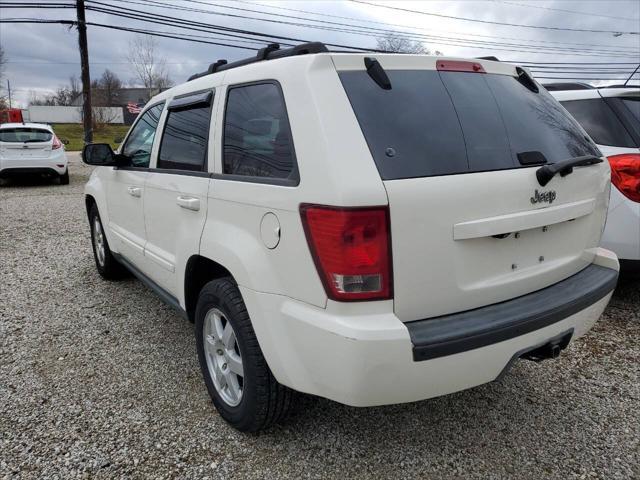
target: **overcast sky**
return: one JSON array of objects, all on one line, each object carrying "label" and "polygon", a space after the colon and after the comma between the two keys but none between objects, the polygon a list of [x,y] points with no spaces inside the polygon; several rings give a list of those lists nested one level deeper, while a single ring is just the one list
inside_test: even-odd
[{"label": "overcast sky", "polygon": [[[614,62],[639,62],[640,35],[562,31],[497,25],[426,15],[347,1],[286,1],[226,2],[222,0],[152,0],[163,5],[153,6],[145,0],[99,0],[105,3],[166,15],[176,18],[297,38],[366,47],[376,47],[376,36],[332,31],[219,15],[223,14],[247,15],[281,21],[296,22],[300,20],[234,10],[223,6],[251,9],[276,14],[303,17],[308,24],[311,19],[426,34],[443,37],[511,44],[470,47],[449,44],[460,42],[442,39],[424,41],[425,46],[448,55],[468,57],[494,55],[501,59],[522,62],[611,62],[611,67],[633,70],[633,65],[616,66]],[[467,0],[463,1],[403,1],[389,2],[370,0],[378,4],[443,15],[487,21],[563,28],[628,32],[640,30],[640,0],[598,1]],[[67,82],[71,75],[80,75],[76,30],[60,25],[0,24],[0,42],[8,59],[5,75],[11,82],[14,102],[26,106],[30,91],[49,93]],[[252,55],[252,51],[159,38],[159,51],[166,59],[171,78],[178,84],[216,59],[225,58],[230,61]],[[128,41],[136,34],[89,26],[88,31],[89,51],[92,78],[98,78],[106,67],[127,82],[135,77],[127,62]],[[74,19],[76,10],[4,9],[0,0],[0,19],[19,18]],[[150,24],[88,11],[87,21],[120,26],[188,33],[175,27]],[[216,14],[162,8],[171,5],[207,10]],[[523,49],[512,44],[532,44],[537,47],[528,51],[505,51]],[[543,47],[567,47],[574,51],[541,51]],[[208,36],[216,35],[194,31],[190,33]]]}]

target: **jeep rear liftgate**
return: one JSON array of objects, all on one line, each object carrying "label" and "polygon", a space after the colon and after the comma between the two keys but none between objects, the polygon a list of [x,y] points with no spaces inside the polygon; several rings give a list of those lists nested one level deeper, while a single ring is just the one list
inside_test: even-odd
[{"label": "jeep rear liftgate", "polygon": [[[599,162],[600,152],[568,114],[544,89],[540,89],[526,77],[487,73],[477,69],[463,70],[456,62],[454,72],[437,62],[437,70],[385,70],[392,88],[383,90],[364,70],[338,72],[386,188],[390,207],[395,312],[402,321],[413,321],[478,308],[539,290],[577,273],[592,262],[600,237],[608,200],[608,165]],[[535,174],[545,163],[552,164],[566,160],[579,166],[563,169],[542,182]]]}]

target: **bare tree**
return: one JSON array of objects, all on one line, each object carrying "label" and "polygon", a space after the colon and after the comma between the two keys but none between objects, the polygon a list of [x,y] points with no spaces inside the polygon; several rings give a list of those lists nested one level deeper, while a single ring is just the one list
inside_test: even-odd
[{"label": "bare tree", "polygon": [[71,105],[73,98],[70,91],[68,87],[64,86],[60,86],[56,91],[55,95],[55,99],[56,105],[65,106]]},{"label": "bare tree", "polygon": [[72,101],[79,96],[82,92],[81,88],[80,81],[75,75],[72,75],[69,79],[69,93]]},{"label": "bare tree", "polygon": [[144,87],[150,90],[157,89],[163,89],[172,86],[173,82],[169,77],[166,66],[166,58],[161,56],[157,52],[158,41],[155,38],[147,35],[136,35],[129,43],[129,48],[128,59],[132,70],[138,79]]},{"label": "bare tree", "polygon": [[112,106],[115,102],[118,95],[119,91],[122,87],[122,83],[118,76],[113,72],[106,68],[99,81],[100,88],[102,89],[104,98],[105,106]]},{"label": "bare tree", "polygon": [[39,94],[34,90],[29,90],[29,97],[28,104],[34,106],[56,106],[56,94]]},{"label": "bare tree", "polygon": [[433,52],[422,43],[418,41],[407,39],[409,38],[392,34],[391,34],[377,38],[377,49],[392,52],[418,54],[424,54],[431,55],[429,54],[442,55],[442,53],[438,51]]}]

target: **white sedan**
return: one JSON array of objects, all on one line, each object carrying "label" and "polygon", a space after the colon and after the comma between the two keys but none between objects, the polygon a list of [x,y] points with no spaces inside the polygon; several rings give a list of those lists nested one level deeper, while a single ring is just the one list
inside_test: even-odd
[{"label": "white sedan", "polygon": [[60,179],[60,184],[65,185],[69,183],[68,163],[63,143],[59,140],[50,126],[45,124],[29,123],[8,123],[0,125],[0,179],[4,179],[18,175],[44,175]]}]

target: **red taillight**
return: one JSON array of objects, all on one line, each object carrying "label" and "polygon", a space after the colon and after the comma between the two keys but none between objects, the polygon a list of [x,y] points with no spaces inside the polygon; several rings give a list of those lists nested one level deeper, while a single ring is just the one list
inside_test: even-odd
[{"label": "red taillight", "polygon": [[621,154],[608,157],[611,169],[611,180],[615,187],[626,197],[635,202],[640,202],[640,154]]},{"label": "red taillight", "polygon": [[388,207],[345,208],[313,205],[301,205],[301,215],[308,243],[318,271],[329,298],[340,301],[375,300],[392,298],[392,280],[389,214]]},{"label": "red taillight", "polygon": [[437,70],[440,71],[468,72],[475,73],[486,73],[483,67],[480,63],[476,62],[463,61],[443,60],[437,60],[436,65]]},{"label": "red taillight", "polygon": [[63,145],[61,141],[54,135],[53,137],[52,150],[55,150],[61,148]]}]

